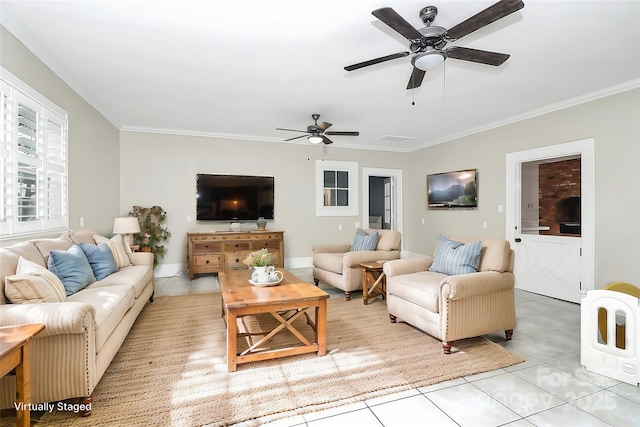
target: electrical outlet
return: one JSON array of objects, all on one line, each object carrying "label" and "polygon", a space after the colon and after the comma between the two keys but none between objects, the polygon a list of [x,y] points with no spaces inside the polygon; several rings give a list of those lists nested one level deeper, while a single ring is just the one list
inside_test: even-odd
[{"label": "electrical outlet", "polygon": [[342,231],[342,225],[338,225],[338,231]]},{"label": "electrical outlet", "polygon": [[425,222],[425,220],[426,219],[422,218],[421,222],[424,226]]},{"label": "electrical outlet", "polygon": [[192,218],[191,215],[187,215],[186,217],[186,221],[189,222],[191,222]]},{"label": "electrical outlet", "polygon": [[487,221],[482,221],[482,228],[486,229],[488,226],[488,225]]},{"label": "electrical outlet", "polygon": [[497,209],[499,213],[502,213],[504,210],[504,208],[502,204],[498,204],[498,205]]},{"label": "electrical outlet", "polygon": [[84,227],[84,217],[80,217],[79,220],[80,227]]}]

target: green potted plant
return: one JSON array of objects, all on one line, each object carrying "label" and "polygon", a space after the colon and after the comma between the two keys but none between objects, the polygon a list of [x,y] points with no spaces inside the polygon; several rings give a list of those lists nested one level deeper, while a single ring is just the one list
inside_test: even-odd
[{"label": "green potted plant", "polygon": [[154,257],[154,269],[159,264],[159,260],[165,255],[165,247],[160,243],[166,240],[170,236],[170,232],[162,225],[166,220],[166,212],[160,206],[155,206],[148,208],[138,206],[134,206],[129,215],[137,217],[140,225],[140,233],[134,235],[134,243],[139,246],[139,251],[149,251],[153,253]]}]

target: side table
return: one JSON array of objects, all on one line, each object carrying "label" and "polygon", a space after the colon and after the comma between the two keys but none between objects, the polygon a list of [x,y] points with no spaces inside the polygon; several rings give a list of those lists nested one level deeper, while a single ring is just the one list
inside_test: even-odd
[{"label": "side table", "polygon": [[39,323],[4,327],[0,327],[0,359],[1,375],[3,376],[11,372],[15,367],[16,377],[16,417],[18,426],[30,426],[30,410],[29,406],[30,402],[29,381],[29,343],[32,338],[43,330],[46,325]]},{"label": "side table", "polygon": [[379,262],[367,262],[360,264],[362,275],[363,301],[364,305],[368,305],[368,300],[380,296],[384,299],[386,299],[386,279],[383,270],[383,264]]}]

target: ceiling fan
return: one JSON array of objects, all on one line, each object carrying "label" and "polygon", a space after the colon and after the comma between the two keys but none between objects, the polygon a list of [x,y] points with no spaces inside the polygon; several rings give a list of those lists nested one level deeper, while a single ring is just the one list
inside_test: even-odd
[{"label": "ceiling fan", "polygon": [[[312,114],[312,119],[314,120],[315,124],[308,126],[306,130],[301,130],[281,128],[276,128],[276,130],[299,132],[303,132],[311,135],[307,137],[310,143],[317,144],[322,142],[327,145],[334,143],[325,135],[354,136],[359,136],[359,132],[355,131],[326,131],[333,124],[325,122],[318,124],[319,114]],[[284,141],[289,141],[301,138],[308,135],[301,135],[299,136],[287,139]]]},{"label": "ceiling fan", "polygon": [[437,26],[431,26],[438,12],[437,8],[433,6],[427,6],[420,11],[419,16],[426,27],[420,31],[415,28],[390,7],[376,9],[371,13],[377,18],[404,37],[410,41],[409,51],[400,52],[347,66],[343,69],[350,71],[413,54],[411,61],[413,70],[406,89],[412,89],[420,86],[427,71],[435,68],[441,64],[445,59],[450,58],[474,62],[495,66],[501,65],[511,56],[506,54],[455,46],[444,49],[447,43],[455,41],[495,21],[505,17],[524,7],[524,3],[520,0],[502,0],[449,29]]}]

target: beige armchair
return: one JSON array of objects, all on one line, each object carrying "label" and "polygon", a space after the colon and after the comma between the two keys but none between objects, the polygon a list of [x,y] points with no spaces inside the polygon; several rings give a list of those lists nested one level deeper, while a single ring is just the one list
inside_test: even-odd
[{"label": "beige armchair", "polygon": [[350,251],[351,244],[321,245],[312,246],[313,258],[313,275],[316,286],[321,281],[344,291],[346,300],[351,300],[351,291],[362,289],[362,276],[360,263],[382,260],[390,260],[400,258],[401,233],[394,230],[380,230],[364,229],[369,234],[377,230],[380,236],[375,251]]},{"label": "beige armchair", "polygon": [[479,240],[482,244],[478,272],[456,275],[448,275],[436,272],[428,271],[433,261],[433,257],[397,260],[386,262],[383,268],[387,282],[387,307],[391,322],[395,323],[399,320],[410,324],[441,340],[445,354],[450,354],[452,341],[473,337],[501,330],[505,330],[506,340],[511,339],[516,322],[514,292],[513,255],[508,241],[502,239],[476,239],[452,235],[450,239],[467,244]]}]

